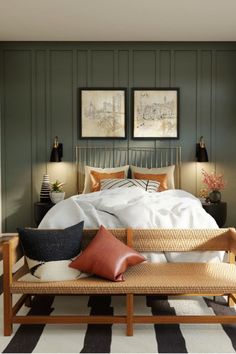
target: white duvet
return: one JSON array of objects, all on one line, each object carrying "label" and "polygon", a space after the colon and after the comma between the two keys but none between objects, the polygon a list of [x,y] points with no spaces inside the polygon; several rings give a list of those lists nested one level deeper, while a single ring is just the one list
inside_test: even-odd
[{"label": "white duvet", "polygon": [[[126,227],[130,226],[134,228],[153,228],[157,227],[166,228],[216,228],[218,227],[214,219],[203,209],[199,200],[189,193],[182,190],[169,190],[159,193],[149,193],[139,188],[134,187],[132,188],[120,188],[73,196],[57,204],[52,208],[49,211],[41,222],[38,228],[64,228],[72,225],[84,220],[84,228],[97,228],[101,225],[110,228]],[[198,252],[185,253],[167,252],[165,255],[168,261],[211,261],[222,260],[223,256],[223,252],[206,252],[202,253]],[[157,254],[151,254],[152,260],[157,260]]]}]

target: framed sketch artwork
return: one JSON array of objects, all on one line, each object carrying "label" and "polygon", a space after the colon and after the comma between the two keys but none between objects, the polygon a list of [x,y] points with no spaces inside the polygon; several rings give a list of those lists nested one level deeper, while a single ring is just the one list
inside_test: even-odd
[{"label": "framed sketch artwork", "polygon": [[79,136],[83,139],[104,139],[108,138],[121,139],[126,139],[126,89],[122,88],[79,88]]},{"label": "framed sketch artwork", "polygon": [[133,139],[178,139],[179,135],[179,88],[133,88]]}]

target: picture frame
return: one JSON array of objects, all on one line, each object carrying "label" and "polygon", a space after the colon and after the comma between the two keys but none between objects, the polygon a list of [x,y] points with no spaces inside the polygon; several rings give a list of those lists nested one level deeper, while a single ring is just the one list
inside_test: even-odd
[{"label": "picture frame", "polygon": [[79,135],[80,139],[126,139],[127,129],[126,117],[127,115],[126,106],[127,96],[127,92],[126,88],[89,88],[79,88]]},{"label": "picture frame", "polygon": [[179,139],[179,88],[132,88],[133,111],[132,138],[135,139]]}]

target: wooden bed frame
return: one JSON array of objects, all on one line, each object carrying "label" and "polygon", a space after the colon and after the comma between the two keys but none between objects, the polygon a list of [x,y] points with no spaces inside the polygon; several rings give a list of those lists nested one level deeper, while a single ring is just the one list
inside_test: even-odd
[{"label": "wooden bed frame", "polygon": [[127,165],[133,165],[146,168],[167,167],[165,166],[175,165],[175,188],[181,188],[181,147],[156,147],[152,148],[148,147],[140,147],[142,148],[128,146],[122,147],[88,146],[76,146],[77,179],[77,184],[78,192],[81,193],[84,185],[84,167],[86,165],[95,167],[106,168],[117,167]]},{"label": "wooden bed frame", "polygon": [[[230,306],[235,304],[236,280],[235,256],[236,252],[236,229],[229,229],[145,229],[118,229],[110,230],[118,239],[140,252],[157,251],[176,251],[180,252],[203,251],[229,251],[229,263],[143,263],[130,268],[124,273],[125,282],[114,282],[99,278],[92,277],[69,281],[41,282],[34,282],[19,280],[22,275],[28,272],[26,263],[13,275],[13,265],[23,256],[18,235],[6,238],[3,243],[4,265],[4,335],[11,335],[14,323],[30,324],[63,323],[67,324],[78,323],[92,323],[96,324],[119,323],[126,324],[126,332],[128,336],[133,335],[133,325],[139,323],[163,323],[167,324],[174,323],[236,323],[236,315],[222,316],[201,315],[197,316],[151,316],[134,314],[134,295],[207,296],[228,296]],[[123,315],[115,316],[82,316],[76,315],[28,316],[16,315],[24,303],[30,304],[29,299],[35,295],[53,295],[122,295],[126,296],[126,310]],[[82,240],[82,249],[86,246],[95,235],[98,230],[84,230],[84,236]],[[19,300],[13,305],[13,294],[21,294]]]}]

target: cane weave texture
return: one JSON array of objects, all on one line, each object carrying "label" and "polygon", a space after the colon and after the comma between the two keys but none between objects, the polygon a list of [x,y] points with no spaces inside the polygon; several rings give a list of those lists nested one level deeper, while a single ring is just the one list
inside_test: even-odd
[{"label": "cane weave texture", "polygon": [[179,251],[177,252],[195,251],[230,250],[229,241],[231,234],[235,234],[235,229],[133,229],[133,247],[138,251]]},{"label": "cane weave texture", "polygon": [[190,263],[186,264],[182,263],[155,264],[151,263],[143,263],[128,269],[124,274],[125,282],[114,282],[95,277],[84,278],[72,281],[50,282],[38,282],[14,281],[11,287],[11,293],[17,293],[46,294],[125,294],[129,293],[138,294],[221,294],[236,293],[236,269],[235,265],[223,263]]},{"label": "cane weave texture", "polygon": [[[158,251],[176,251],[180,252],[195,251],[211,251],[224,250],[226,251],[230,249],[230,238],[235,234],[235,230],[226,228],[218,229],[162,229],[156,228],[154,229],[132,229],[133,235],[133,248],[139,252]],[[97,230],[84,230],[84,236],[82,240],[82,249],[84,249],[96,234]],[[126,229],[112,229],[108,230],[121,241],[125,243],[127,242]]]}]

